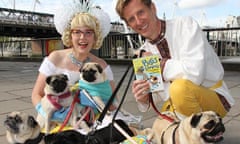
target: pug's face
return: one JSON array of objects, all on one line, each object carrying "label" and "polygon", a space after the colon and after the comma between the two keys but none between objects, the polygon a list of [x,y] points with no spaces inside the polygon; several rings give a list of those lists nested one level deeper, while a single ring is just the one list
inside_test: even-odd
[{"label": "pug's face", "polygon": [[153,84],[157,84],[158,82],[158,77],[154,76],[150,76],[150,82]]},{"label": "pug's face", "polygon": [[55,75],[51,75],[46,78],[46,85],[45,90],[48,92],[46,93],[57,94],[62,93],[66,91],[68,87],[68,79],[67,75],[63,74],[59,74]]},{"label": "pug's face", "polygon": [[85,81],[89,83],[97,83],[104,82],[106,79],[105,75],[101,66],[97,63],[92,62],[88,62],[87,64],[86,62],[80,70],[80,79]]},{"label": "pug's face", "polygon": [[27,140],[32,138],[35,134],[39,134],[40,133],[40,129],[38,124],[34,118],[34,117],[21,112],[13,112],[8,115],[7,116],[5,121],[4,122],[4,127],[5,127],[7,131],[6,133],[7,139],[9,143],[23,143]]},{"label": "pug's face", "polygon": [[205,112],[199,113],[192,116],[191,120],[192,132],[195,133],[201,137],[204,142],[202,143],[215,143],[220,141],[223,140],[223,133],[225,132],[225,128],[219,115],[212,111],[207,111]]}]

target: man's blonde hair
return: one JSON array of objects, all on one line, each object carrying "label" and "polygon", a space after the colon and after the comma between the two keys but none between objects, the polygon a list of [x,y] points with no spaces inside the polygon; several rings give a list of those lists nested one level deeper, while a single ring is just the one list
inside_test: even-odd
[{"label": "man's blonde hair", "polygon": [[100,25],[97,19],[98,18],[96,18],[88,13],[76,13],[71,20],[70,24],[69,25],[65,30],[63,33],[62,38],[63,44],[68,47],[71,47],[72,45],[71,29],[81,26],[79,27],[84,26],[88,27],[94,31],[95,41],[94,45],[93,45],[92,49],[98,49],[102,46],[103,40],[102,34],[101,32]]},{"label": "man's blonde hair", "polygon": [[[133,0],[118,0],[115,8],[116,12],[117,12],[121,19],[125,20],[123,16],[123,9]],[[152,2],[152,0],[138,0],[140,1],[145,5],[149,7],[150,9]]]}]

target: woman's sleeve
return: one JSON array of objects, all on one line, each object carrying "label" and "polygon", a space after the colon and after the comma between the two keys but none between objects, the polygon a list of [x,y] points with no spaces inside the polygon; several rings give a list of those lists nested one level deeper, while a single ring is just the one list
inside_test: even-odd
[{"label": "woman's sleeve", "polygon": [[40,72],[47,76],[51,75],[56,73],[56,66],[46,57],[45,57],[39,69],[39,73]]},{"label": "woman's sleeve", "polygon": [[111,81],[115,79],[114,78],[112,70],[110,66],[111,65],[107,65],[107,66],[104,70],[105,73],[107,77],[107,79]]}]

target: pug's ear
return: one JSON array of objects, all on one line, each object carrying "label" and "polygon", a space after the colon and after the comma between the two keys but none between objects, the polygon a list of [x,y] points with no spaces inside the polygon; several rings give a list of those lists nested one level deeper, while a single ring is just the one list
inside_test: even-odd
[{"label": "pug's ear", "polygon": [[49,84],[50,84],[51,80],[52,77],[50,76],[49,75],[46,79],[46,83]]},{"label": "pug's ear", "polygon": [[202,113],[197,113],[199,114],[194,114],[191,119],[191,123],[190,121],[192,127],[195,128],[199,123],[202,116]]},{"label": "pug's ear", "polygon": [[35,120],[33,116],[29,116],[28,119],[28,121],[27,122],[30,127],[35,128],[38,124],[36,120]]},{"label": "pug's ear", "polygon": [[102,74],[103,69],[102,68],[99,64],[95,64],[100,74],[101,72]]},{"label": "pug's ear", "polygon": [[63,76],[65,80],[69,80],[67,75],[65,74],[63,74]]},{"label": "pug's ear", "polygon": [[79,70],[80,74],[83,70],[83,66],[81,66]]}]

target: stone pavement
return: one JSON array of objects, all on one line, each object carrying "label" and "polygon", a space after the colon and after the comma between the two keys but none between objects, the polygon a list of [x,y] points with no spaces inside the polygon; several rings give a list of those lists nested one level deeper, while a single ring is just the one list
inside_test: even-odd
[{"label": "stone pavement", "polygon": [[[40,62],[11,62],[1,61],[0,64],[0,126],[0,144],[6,144],[5,133],[5,129],[3,126],[3,122],[9,112],[16,111],[23,111],[29,114],[36,115],[36,113],[31,103],[31,92],[38,73],[38,67],[40,66]],[[228,114],[223,120],[226,128],[226,132],[224,134],[225,140],[219,143],[224,144],[236,144],[240,143],[240,71],[226,71],[224,79],[230,89],[232,94],[236,101],[236,103]],[[146,127],[150,127],[156,115],[156,113],[151,110],[146,113],[142,113],[137,110],[136,103],[131,93],[131,89],[130,88],[128,94],[127,92],[127,97],[122,107],[133,114],[143,116],[142,124]],[[126,65],[115,65],[111,64],[114,73],[116,84],[118,83],[126,69]],[[130,75],[128,75],[118,94],[121,97],[124,90],[123,90]]]}]

